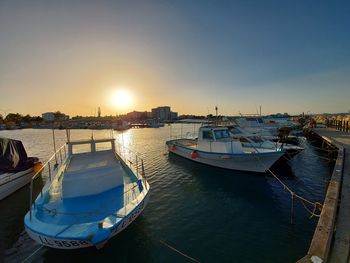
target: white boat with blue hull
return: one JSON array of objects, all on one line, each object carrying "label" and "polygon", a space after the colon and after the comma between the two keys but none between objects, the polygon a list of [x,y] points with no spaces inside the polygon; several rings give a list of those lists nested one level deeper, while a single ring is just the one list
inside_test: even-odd
[{"label": "white boat with blue hull", "polygon": [[[129,151],[120,155],[116,153],[114,139],[68,142],[68,152],[51,180],[49,180],[25,217],[24,221],[26,230],[33,239],[45,246],[62,249],[75,249],[93,246],[100,248],[111,238],[124,229],[138,217],[148,203],[150,192],[150,188],[144,176],[143,161]],[[81,153],[74,153],[74,147],[83,144],[90,146],[90,151]],[[96,150],[96,144],[110,142],[111,146],[109,150]]]},{"label": "white boat with blue hull", "polygon": [[204,126],[199,129],[198,139],[176,139],[167,141],[166,143],[170,152],[191,160],[201,163],[217,167],[228,169],[264,173],[285,153],[282,149],[271,149],[260,147],[245,147],[238,139],[231,138],[227,127],[209,126]]}]

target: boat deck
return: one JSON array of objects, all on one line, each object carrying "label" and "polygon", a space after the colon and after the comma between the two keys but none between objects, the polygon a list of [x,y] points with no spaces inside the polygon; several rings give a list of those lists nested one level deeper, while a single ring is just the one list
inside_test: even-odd
[{"label": "boat deck", "polygon": [[[115,157],[112,151],[102,151],[94,153],[73,155],[64,175],[58,178],[53,183],[47,195],[38,206],[38,212],[37,217],[42,221],[51,224],[63,225],[80,224],[87,222],[98,221],[122,208],[136,196],[140,193],[137,178],[133,175],[128,173],[122,165],[120,161]],[[84,192],[91,193],[96,194],[84,194]]]}]

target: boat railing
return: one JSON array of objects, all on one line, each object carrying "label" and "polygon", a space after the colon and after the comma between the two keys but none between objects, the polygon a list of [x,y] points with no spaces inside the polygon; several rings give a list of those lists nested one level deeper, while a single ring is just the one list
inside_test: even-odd
[{"label": "boat railing", "polygon": [[142,180],[142,181],[146,188],[147,191],[148,189],[147,179],[146,177],[144,165],[144,161],[139,155],[141,154],[135,153],[137,152],[131,150],[123,145],[119,143],[116,143],[116,152],[121,159],[122,159],[126,166],[128,166],[136,176],[138,179]]},{"label": "boat railing", "polygon": [[[34,204],[35,206],[35,202],[33,203],[33,187],[35,179],[42,175],[46,175],[47,180],[51,181],[50,182],[50,187],[53,181],[53,180],[58,173],[54,171],[58,171],[66,159],[68,154],[67,149],[67,145],[65,144],[59,148],[48,160],[45,164],[40,167],[34,174],[31,179],[30,184],[29,208],[30,212],[30,220],[32,216],[32,208]],[[41,188],[40,193],[41,197],[43,194],[43,188]]]}]

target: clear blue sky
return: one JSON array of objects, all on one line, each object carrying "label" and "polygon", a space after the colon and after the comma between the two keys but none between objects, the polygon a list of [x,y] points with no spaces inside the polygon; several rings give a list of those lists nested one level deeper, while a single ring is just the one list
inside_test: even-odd
[{"label": "clear blue sky", "polygon": [[203,114],[214,113],[214,106],[218,105],[221,114],[255,113],[260,104],[264,113],[285,112],[293,113],[310,112],[348,112],[350,108],[350,1],[192,1],[188,0],[164,1],[31,1],[1,0],[0,8],[0,115],[6,111],[35,114],[40,114],[45,111],[60,110],[71,115],[81,114],[86,115],[92,114],[99,105],[103,114],[114,114],[118,110],[108,103],[109,90],[123,86],[134,95],[133,104],[127,109],[146,110],[159,105],[169,105],[181,114]]}]

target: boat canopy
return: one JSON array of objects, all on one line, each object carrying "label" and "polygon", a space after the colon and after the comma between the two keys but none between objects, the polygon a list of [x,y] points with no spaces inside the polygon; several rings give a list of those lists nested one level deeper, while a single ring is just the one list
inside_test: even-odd
[{"label": "boat canopy", "polygon": [[5,172],[17,172],[25,170],[33,166],[34,158],[28,158],[27,154],[23,145],[21,141],[5,138],[0,137],[0,171]]}]

